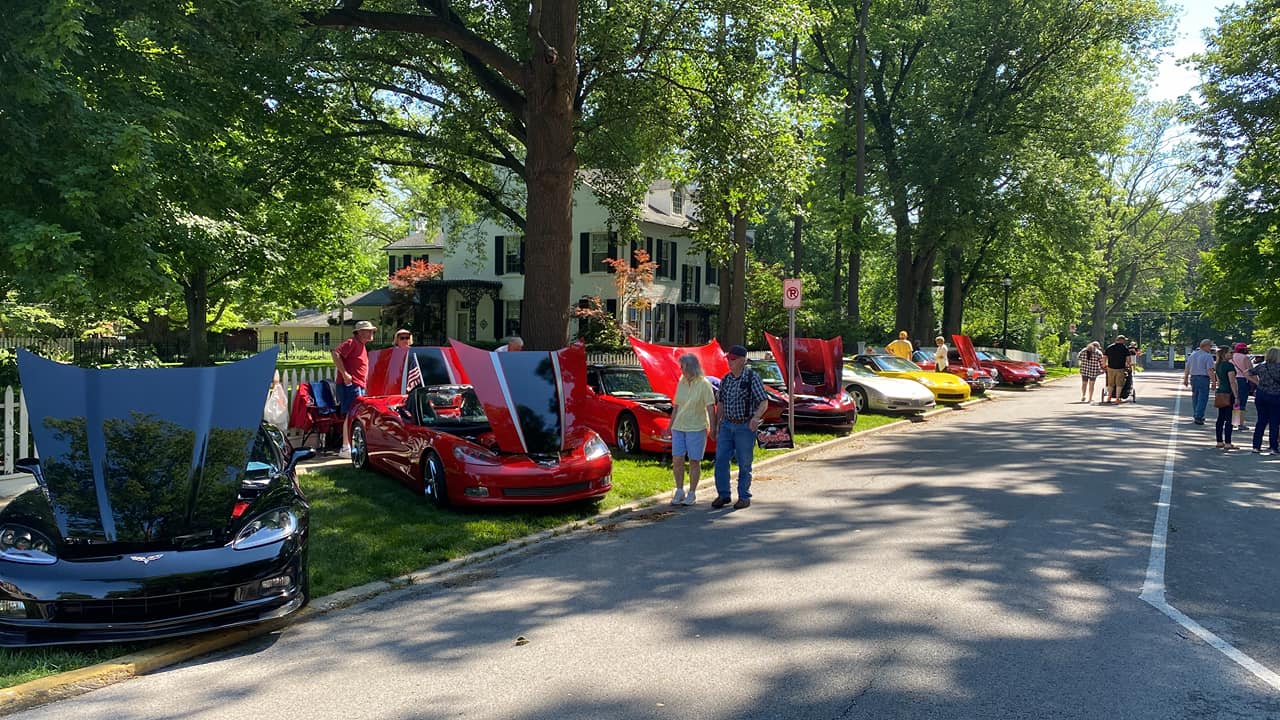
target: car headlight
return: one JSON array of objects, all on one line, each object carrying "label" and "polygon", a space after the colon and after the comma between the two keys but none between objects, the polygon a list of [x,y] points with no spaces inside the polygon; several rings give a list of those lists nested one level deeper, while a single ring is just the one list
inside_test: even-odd
[{"label": "car headlight", "polygon": [[6,525],[0,528],[0,558],[19,563],[46,565],[57,562],[52,542],[42,534],[32,529],[16,525]]},{"label": "car headlight", "polygon": [[854,402],[852,397],[847,390],[841,390],[839,397],[839,401],[843,404],[851,404]]},{"label": "car headlight", "polygon": [[281,541],[291,536],[297,531],[299,524],[297,517],[292,511],[285,509],[277,509],[258,516],[248,523],[240,532],[232,544],[234,550],[243,550],[257,547]]},{"label": "car headlight", "polygon": [[594,460],[605,456],[609,454],[608,446],[604,442],[599,436],[593,434],[590,440],[586,442],[583,448],[584,454],[587,460]]},{"label": "car headlight", "polygon": [[497,454],[482,448],[459,445],[454,448],[454,454],[455,458],[464,463],[492,466],[496,466],[501,464]]}]

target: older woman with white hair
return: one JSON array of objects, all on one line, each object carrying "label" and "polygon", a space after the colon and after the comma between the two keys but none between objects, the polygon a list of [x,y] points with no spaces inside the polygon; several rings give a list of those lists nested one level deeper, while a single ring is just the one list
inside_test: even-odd
[{"label": "older woman with white hair", "polygon": [[[693,505],[696,501],[696,491],[700,478],[701,462],[704,456],[709,432],[712,424],[716,399],[714,389],[706,376],[696,355],[685,353],[678,360],[682,372],[673,401],[670,430],[672,438],[673,472],[676,488],[671,503],[675,505]],[[688,457],[689,490],[686,494],[684,487],[685,462]]]}]

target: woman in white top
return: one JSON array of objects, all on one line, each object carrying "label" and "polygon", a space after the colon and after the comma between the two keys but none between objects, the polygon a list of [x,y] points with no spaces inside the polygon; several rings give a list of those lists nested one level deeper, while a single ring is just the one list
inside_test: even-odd
[{"label": "woman in white top", "polygon": [[935,371],[940,372],[945,371],[949,364],[949,350],[942,336],[937,336],[935,340],[937,347],[935,351]]},{"label": "woman in white top", "polygon": [[[673,401],[670,429],[672,440],[673,470],[676,487],[671,504],[694,505],[696,489],[700,478],[701,462],[704,456],[716,401],[715,392],[710,382],[705,376],[697,357],[686,353],[678,358],[682,372]],[[684,488],[685,456],[689,459],[689,489],[686,495]]]}]

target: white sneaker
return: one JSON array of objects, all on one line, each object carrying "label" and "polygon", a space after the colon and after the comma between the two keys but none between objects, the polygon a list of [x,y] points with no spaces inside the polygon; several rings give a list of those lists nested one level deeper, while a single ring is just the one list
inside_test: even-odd
[{"label": "white sneaker", "polygon": [[338,451],[338,457],[344,459],[351,459],[351,450],[348,446],[343,448]]},{"label": "white sneaker", "polygon": [[696,497],[695,493],[691,491],[686,494],[681,503],[682,505],[686,506],[690,506],[694,505],[696,501]]},{"label": "white sneaker", "polygon": [[677,489],[674,494],[670,502],[671,505],[680,505],[684,503],[685,497],[685,492],[681,489]]}]

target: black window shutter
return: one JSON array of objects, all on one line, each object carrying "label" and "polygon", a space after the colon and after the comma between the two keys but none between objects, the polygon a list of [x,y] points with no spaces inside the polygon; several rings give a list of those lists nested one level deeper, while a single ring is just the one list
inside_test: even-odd
[{"label": "black window shutter", "polygon": [[666,262],[664,258],[665,252],[665,241],[658,239],[656,245],[657,256],[652,259],[657,263],[658,267],[656,274],[660,277],[666,277],[667,275]]},{"label": "black window shutter", "polygon": [[675,304],[668,304],[669,317],[670,339],[674,341],[677,337],[676,327],[677,319],[677,309]]},{"label": "black window shutter", "polygon": [[524,275],[525,273],[525,254],[526,242],[522,237],[519,248],[519,266],[518,270],[519,274]]},{"label": "black window shutter", "polygon": [[493,323],[494,333],[494,340],[500,340],[506,333],[506,322],[504,302],[500,299],[493,299],[494,313]]},{"label": "black window shutter", "polygon": [[681,278],[680,301],[683,302],[688,302],[689,299],[688,294],[688,275],[689,267],[686,265],[681,265]]},{"label": "black window shutter", "polygon": [[420,259],[425,263],[430,263],[430,259],[428,254],[423,254]]},{"label": "black window shutter", "polygon": [[389,276],[394,274],[397,270],[395,257],[389,254],[388,259]]},{"label": "black window shutter", "polygon": [[618,303],[617,299],[607,299],[605,304],[606,310],[611,316],[616,316],[617,313]]},{"label": "black window shutter", "polygon": [[505,247],[504,236],[495,236],[494,251],[494,269],[495,275],[500,276],[505,273]]},{"label": "black window shutter", "polygon": [[671,266],[669,272],[669,277],[674,280],[677,276],[676,275],[675,265],[677,261],[677,243],[671,240],[669,248],[668,263]]},{"label": "black window shutter", "polygon": [[629,263],[634,268],[638,263],[635,255],[639,247],[639,242],[634,238],[630,243],[630,250]]},{"label": "black window shutter", "polygon": [[406,254],[401,257],[403,262],[402,267],[407,267],[412,264],[412,257],[410,254]]},{"label": "black window shutter", "polygon": [[580,274],[586,274],[590,272],[590,233],[580,233]]},{"label": "black window shutter", "polygon": [[645,249],[650,261],[656,261],[654,254],[653,239],[652,237],[645,237]]},{"label": "black window shutter", "polygon": [[694,281],[693,286],[694,290],[694,302],[701,303],[702,267],[695,267],[693,268],[694,272]]}]

